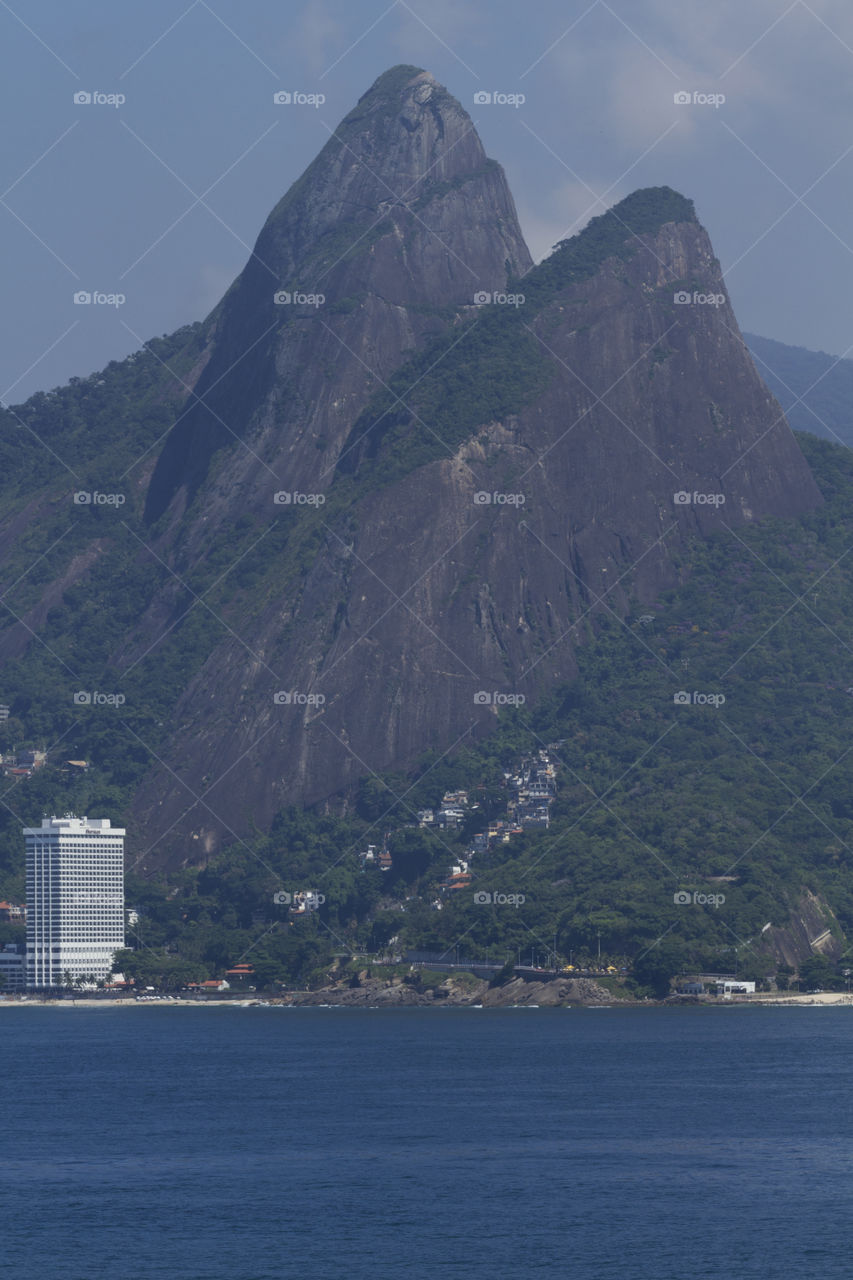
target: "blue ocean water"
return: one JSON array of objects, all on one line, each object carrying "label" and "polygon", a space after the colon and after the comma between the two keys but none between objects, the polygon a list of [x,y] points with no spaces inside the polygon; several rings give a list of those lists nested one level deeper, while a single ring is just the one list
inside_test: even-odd
[{"label": "blue ocean water", "polygon": [[5,1273],[28,1280],[243,1280],[385,1280],[390,1277],[508,1280],[547,1277],[612,1280],[750,1280],[754,1277],[847,1278],[851,1270],[850,1183],[853,1119],[849,1082],[853,1010],[846,1008],[623,1010],[63,1009],[0,1009],[4,1061],[0,1084],[5,1141],[0,1176]]}]

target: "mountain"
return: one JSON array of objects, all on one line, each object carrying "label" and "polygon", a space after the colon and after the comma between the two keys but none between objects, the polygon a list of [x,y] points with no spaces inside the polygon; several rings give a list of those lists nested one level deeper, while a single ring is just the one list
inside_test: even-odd
[{"label": "mountain", "polygon": [[172,431],[159,458],[146,498],[146,520],[155,521],[172,503],[180,512],[194,497],[219,449],[229,450],[228,491],[220,502],[206,505],[206,522],[226,522],[246,501],[269,504],[273,490],[285,485],[310,493],[327,487],[352,423],[370,395],[426,336],[444,328],[453,308],[472,302],[475,292],[503,289],[508,274],[521,275],[531,264],[502,169],[487,158],[466,111],[430,74],[413,67],[398,67],[381,76],[339,126],[323,150],[269,215],[247,264],[208,323],[211,354],[186,411]]},{"label": "mountain", "polygon": [[[850,749],[853,673],[847,637],[853,624],[853,452],[803,434],[802,445],[826,502],[798,519],[769,519],[693,542],[688,579],[635,616],[602,619],[594,641],[577,649],[579,675],[535,704],[505,712],[490,735],[447,754],[428,754],[412,772],[364,778],[345,818],[291,807],[278,814],[268,834],[233,843],[202,867],[163,877],[130,875],[130,894],[144,921],[143,946],[124,965],[146,983],[211,977],[249,950],[259,982],[325,986],[330,969],[356,984],[365,959],[341,970],[335,957],[344,948],[359,954],[425,952],[495,962],[552,948],[568,963],[597,965],[597,953],[644,983],[643,962],[671,965],[663,974],[736,971],[740,977],[762,979],[782,965],[798,966],[804,985],[844,988],[853,920],[853,754]],[[548,830],[521,817],[525,830],[505,831],[524,757],[535,763],[545,749],[556,771]],[[314,917],[289,916],[279,893],[309,886],[325,899]],[[448,791],[463,808],[464,820],[439,828],[418,826],[418,810],[439,810]],[[358,852],[381,842],[392,856],[389,870],[363,864]],[[469,872],[453,885],[452,867],[465,860]]]},{"label": "mountain", "polygon": [[[181,700],[169,768],[179,759],[190,776],[225,776],[206,799],[214,812],[227,806],[241,830],[250,813],[265,827],[283,802],[324,802],[367,772],[409,766],[426,747],[442,748],[493,723],[496,697],[533,699],[576,673],[575,648],[608,610],[621,615],[679,581],[690,538],[772,515],[792,515],[819,504],[820,496],[782,414],[755,373],[728,302],[683,304],[675,296],[726,298],[718,264],[688,201],[665,189],[635,194],[510,287],[520,305],[501,303],[464,315],[404,367],[353,422],[324,505],[295,528],[288,551],[307,544],[303,563],[289,566],[284,600],[274,598],[253,622],[252,653],[234,636],[216,648]],[[154,771],[140,794],[138,814],[145,825],[172,824],[213,851],[222,837],[215,821],[195,813],[180,827],[187,791],[168,771]],[[230,768],[263,738],[263,758],[249,770]],[[310,701],[277,707],[274,694],[283,689]]]},{"label": "mountain", "polygon": [[[358,780],[491,733],[502,704],[539,699],[578,674],[578,653],[612,618],[622,619],[688,580],[696,543],[775,517],[788,519],[820,508],[822,497],[783,414],[756,371],[736,324],[714,252],[689,200],[666,187],[635,192],[533,268],[501,169],[488,159],[462,106],[425,71],[401,66],[379,78],[267,220],[247,266],[208,320],[107,371],[3,414],[4,448],[20,460],[15,480],[0,480],[0,544],[8,550],[2,594],[9,616],[0,644],[13,720],[99,761],[110,784],[99,794],[115,806],[132,790],[133,852],[150,868],[200,861],[271,823],[288,803],[346,808]],[[74,692],[90,690],[89,711],[78,711]]]},{"label": "mountain", "polygon": [[781,405],[792,427],[853,448],[853,360],[833,356],[750,334],[743,334],[762,379]]}]

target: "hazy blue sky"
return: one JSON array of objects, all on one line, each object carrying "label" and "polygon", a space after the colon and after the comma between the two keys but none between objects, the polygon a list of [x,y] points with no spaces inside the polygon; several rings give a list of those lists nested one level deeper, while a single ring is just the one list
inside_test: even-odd
[{"label": "hazy blue sky", "polygon": [[[145,5],[96,0],[0,0],[0,38],[4,52],[1,220],[5,270],[0,395],[9,404],[129,353],[144,340],[205,316],[242,267],[269,210],[328,139],[329,133],[380,73],[399,61],[430,69],[471,112],[489,154],[504,164],[534,258],[638,186],[669,184],[693,198],[715,246],[742,329],[841,355],[853,347],[853,199],[853,2],[847,0],[330,0],[146,0]],[[272,96],[277,89],[326,95],[323,106],[276,106]],[[121,307],[73,305],[77,290],[126,295]],[[477,90],[526,95],[523,106],[474,105]],[[123,105],[74,103],[80,93],[125,96]],[[723,103],[673,101],[679,92],[725,96]]]}]

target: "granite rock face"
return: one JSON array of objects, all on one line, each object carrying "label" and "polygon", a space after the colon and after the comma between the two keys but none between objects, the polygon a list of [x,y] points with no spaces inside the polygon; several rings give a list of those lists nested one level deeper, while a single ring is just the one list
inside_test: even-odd
[{"label": "granite rock face", "polygon": [[[664,189],[636,194],[513,286],[525,296],[510,330],[463,306],[457,315],[458,356],[427,376],[438,379],[438,406],[463,377],[458,437],[435,444],[430,424],[412,404],[395,405],[395,434],[387,429],[388,411],[368,408],[358,417],[327,493],[329,504],[317,532],[322,541],[297,583],[293,578],[253,625],[251,653],[233,638],[217,647],[183,698],[173,749],[190,776],[224,777],[208,794],[209,809],[185,815],[186,790],[158,770],[139,794],[139,816],[146,826],[171,826],[178,847],[214,851],[227,836],[212,814],[227,811],[266,825],[285,802],[331,802],[366,773],[410,766],[427,747],[445,750],[466,736],[488,732],[500,702],[521,696],[530,701],[576,673],[575,653],[605,613],[622,617],[685,578],[691,540],[770,516],[792,516],[820,504],[820,495],[783,415],[757,375],[737,326],[708,236],[684,199]],[[492,379],[496,342],[525,343],[542,367],[510,414],[477,420],[478,386]],[[303,702],[275,703],[276,689],[299,692]],[[417,383],[419,366],[414,363],[405,381]]]},{"label": "granite rock face", "polygon": [[[148,492],[145,514],[151,522],[168,510],[182,514],[196,497],[205,510],[192,513],[177,537],[190,559],[247,503],[270,506],[276,490],[322,491],[327,487],[352,424],[371,395],[415,346],[447,323],[448,309],[472,302],[476,292],[502,289],[509,273],[522,274],[531,264],[502,169],[487,158],[467,112],[428,72],[400,66],[381,76],[337,129],[320,154],[270,214],[247,265],[209,320],[213,351],[191,399],[162,449]],[[220,450],[225,452],[218,470],[210,462]]]}]

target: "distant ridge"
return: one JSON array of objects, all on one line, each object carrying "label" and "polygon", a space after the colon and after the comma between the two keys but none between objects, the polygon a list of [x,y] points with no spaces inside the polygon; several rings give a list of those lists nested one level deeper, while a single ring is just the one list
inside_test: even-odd
[{"label": "distant ridge", "polygon": [[853,360],[843,358],[744,332],[744,338],[757,366],[758,372],[785,412],[791,427],[796,430],[807,431],[822,438],[853,447]]}]

